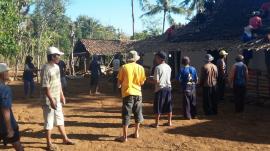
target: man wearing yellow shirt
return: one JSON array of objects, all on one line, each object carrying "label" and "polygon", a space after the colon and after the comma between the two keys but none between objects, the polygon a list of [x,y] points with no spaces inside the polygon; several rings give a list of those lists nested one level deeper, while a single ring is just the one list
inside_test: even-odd
[{"label": "man wearing yellow shirt", "polygon": [[126,142],[127,140],[127,132],[131,115],[134,114],[134,116],[136,124],[134,136],[135,138],[139,138],[139,130],[140,124],[143,120],[142,107],[142,96],[141,87],[144,83],[146,79],[144,68],[140,65],[136,63],[140,58],[137,52],[135,51],[130,51],[127,55],[127,64],[124,65],[120,68],[118,76],[118,86],[121,87],[121,91],[123,100],[122,113],[123,135],[123,139],[122,137],[121,141]]}]

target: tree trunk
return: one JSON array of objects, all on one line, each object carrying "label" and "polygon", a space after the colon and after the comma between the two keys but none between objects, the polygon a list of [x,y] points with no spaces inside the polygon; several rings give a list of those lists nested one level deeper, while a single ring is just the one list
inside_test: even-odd
[{"label": "tree trunk", "polygon": [[75,76],[74,61],[74,54],[75,40],[74,28],[72,26],[71,37],[72,47],[71,52],[70,65],[71,75],[74,76]]},{"label": "tree trunk", "polygon": [[17,54],[16,56],[16,60],[15,71],[14,80],[17,80],[18,74],[19,62],[19,58]]},{"label": "tree trunk", "polygon": [[41,49],[41,42],[42,38],[43,30],[41,30],[38,41],[38,50],[37,54],[38,52],[37,56],[38,54],[37,59],[37,69],[38,67],[37,76],[37,81],[39,84],[39,75],[40,71],[39,73],[40,69],[40,65],[41,59],[40,61]]},{"label": "tree trunk", "polygon": [[163,32],[164,34],[165,27],[166,15],[166,11],[164,10],[163,23]]},{"label": "tree trunk", "polygon": [[134,11],[134,0],[131,0],[132,10],[132,27],[133,33],[133,37],[134,39],[135,31],[135,24]]}]

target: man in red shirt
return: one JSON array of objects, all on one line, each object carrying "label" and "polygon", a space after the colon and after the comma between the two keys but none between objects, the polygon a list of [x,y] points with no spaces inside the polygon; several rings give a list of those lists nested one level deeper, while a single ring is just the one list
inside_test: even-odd
[{"label": "man in red shirt", "polygon": [[166,33],[167,39],[168,41],[172,40],[176,26],[174,25],[171,26],[171,27],[167,29],[165,33]]},{"label": "man in red shirt", "polygon": [[260,13],[258,12],[253,12],[253,17],[251,17],[249,21],[249,26],[250,24],[253,28],[254,29],[256,30],[262,27],[262,20],[260,16],[259,17]]}]

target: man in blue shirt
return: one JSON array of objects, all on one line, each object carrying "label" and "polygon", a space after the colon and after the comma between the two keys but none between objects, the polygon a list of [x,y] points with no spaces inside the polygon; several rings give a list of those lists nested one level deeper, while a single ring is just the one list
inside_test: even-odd
[{"label": "man in blue shirt", "polygon": [[12,110],[12,93],[10,87],[8,87],[5,83],[9,78],[9,77],[8,73],[9,69],[6,64],[2,63],[0,63],[0,124],[0,140],[2,139],[5,145],[9,143],[13,145],[14,149],[17,151],[22,151],[24,150],[23,147],[20,142],[19,130],[18,125],[14,117]]},{"label": "man in blue shirt", "polygon": [[183,103],[184,117],[189,120],[196,117],[197,113],[196,106],[196,85],[198,81],[198,78],[196,69],[194,67],[190,66],[190,61],[189,57],[185,56],[182,60],[182,63],[184,67],[181,68],[177,77],[177,80],[181,82],[182,87],[183,91]]},{"label": "man in blue shirt", "polygon": [[230,79],[231,86],[233,87],[234,97],[235,105],[235,109],[236,113],[240,113],[244,111],[245,100],[247,88],[248,76],[248,70],[247,66],[243,63],[244,57],[245,56],[239,55],[238,55],[236,59],[236,63],[233,66],[231,70]]}]

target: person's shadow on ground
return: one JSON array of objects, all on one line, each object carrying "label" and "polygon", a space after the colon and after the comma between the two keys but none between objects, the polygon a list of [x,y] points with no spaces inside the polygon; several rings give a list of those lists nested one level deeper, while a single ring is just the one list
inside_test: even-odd
[{"label": "person's shadow on ground", "polygon": [[193,137],[197,137],[214,138],[231,141],[246,142],[250,143],[263,144],[270,144],[270,128],[269,130],[270,125],[269,121],[259,121],[239,120],[231,119],[233,120],[216,119],[215,120],[211,120],[201,123],[194,125],[188,126],[178,127],[171,129],[165,131],[165,133],[190,136]]}]

